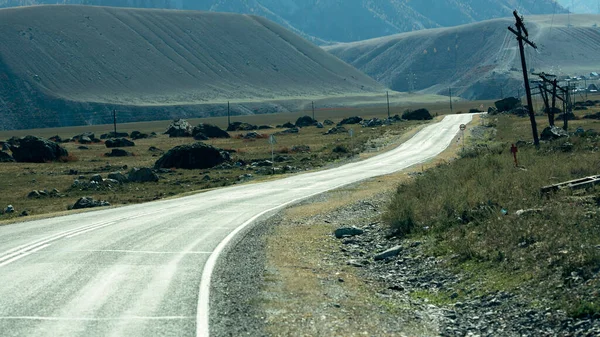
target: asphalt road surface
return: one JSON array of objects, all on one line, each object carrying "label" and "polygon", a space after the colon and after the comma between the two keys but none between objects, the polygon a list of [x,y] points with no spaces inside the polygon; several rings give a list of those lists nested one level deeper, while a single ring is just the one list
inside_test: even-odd
[{"label": "asphalt road surface", "polygon": [[208,336],[208,300],[212,269],[219,253],[240,226],[250,225],[258,216],[267,216],[286,205],[329,190],[375,176],[388,174],[431,159],[447,148],[459,131],[459,125],[471,121],[473,115],[451,115],[440,122],[427,127],[398,148],[367,160],[324,171],[302,174],[275,181],[230,187],[186,197],[9,225],[0,227],[0,336]]}]

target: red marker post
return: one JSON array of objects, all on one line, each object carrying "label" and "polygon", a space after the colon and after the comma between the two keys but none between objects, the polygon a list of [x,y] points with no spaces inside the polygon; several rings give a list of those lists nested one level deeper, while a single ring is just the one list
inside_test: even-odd
[{"label": "red marker post", "polygon": [[513,155],[515,163],[515,166],[518,167],[518,161],[517,157],[518,149],[513,143],[511,147],[511,152]]}]

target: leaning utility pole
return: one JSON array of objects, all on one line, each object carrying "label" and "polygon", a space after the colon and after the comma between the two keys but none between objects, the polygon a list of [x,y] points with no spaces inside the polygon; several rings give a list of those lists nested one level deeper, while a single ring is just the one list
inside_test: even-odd
[{"label": "leaning utility pole", "polygon": [[388,121],[391,117],[390,112],[390,106],[389,95],[389,91],[386,91],[387,103],[387,107]]},{"label": "leaning utility pole", "polygon": [[116,113],[116,109],[113,109],[113,115],[114,131],[114,136],[116,139],[117,135],[117,130]]},{"label": "leaning utility pole", "polygon": [[230,115],[230,103],[228,100],[227,106],[227,110],[228,124],[228,128],[230,124],[231,126]]},{"label": "leaning utility pole", "polygon": [[536,49],[538,48],[535,43],[531,42],[528,38],[528,32],[523,22],[523,18],[519,16],[516,10],[513,13],[516,20],[516,25],[517,31],[512,27],[508,27],[509,31],[516,35],[519,45],[522,67],[525,87],[527,99],[528,107],[535,147],[539,147],[539,139],[533,106],[531,93],[525,56],[524,46],[524,42]]}]

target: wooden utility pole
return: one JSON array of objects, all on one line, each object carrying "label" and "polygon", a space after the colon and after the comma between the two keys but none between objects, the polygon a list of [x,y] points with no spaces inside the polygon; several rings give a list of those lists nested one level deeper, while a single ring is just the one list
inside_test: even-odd
[{"label": "wooden utility pole", "polygon": [[387,103],[387,107],[388,121],[391,117],[390,112],[390,106],[389,95],[389,91],[386,91]]},{"label": "wooden utility pole", "polygon": [[450,86],[449,90],[450,102],[450,106],[451,114],[453,114],[453,109],[452,94],[452,89]]},{"label": "wooden utility pole", "polygon": [[315,110],[314,101],[312,101],[312,117],[314,121],[315,119]]},{"label": "wooden utility pole", "polygon": [[116,109],[113,109],[113,115],[114,131],[114,136],[116,139],[117,135],[117,131],[116,114]]},{"label": "wooden utility pole", "polygon": [[531,42],[528,38],[528,32],[523,22],[523,18],[519,16],[516,10],[513,13],[516,20],[516,30],[512,27],[508,27],[509,31],[516,35],[519,45],[522,66],[525,88],[527,99],[529,114],[535,146],[539,148],[539,137],[535,117],[535,113],[533,107],[530,84],[529,83],[527,66],[525,57],[524,42],[536,49],[538,48],[535,43]]},{"label": "wooden utility pole", "polygon": [[227,112],[228,122],[228,126],[231,125],[230,116],[230,103],[228,100],[227,107]]},{"label": "wooden utility pole", "polygon": [[[570,88],[564,88],[558,85],[558,79],[551,80],[547,77],[556,77],[555,75],[551,75],[543,73],[537,74],[541,79],[544,83],[544,87],[543,87],[545,94],[552,94],[552,107],[549,113],[549,119],[551,122],[550,126],[554,126],[554,112],[556,105],[556,99],[562,100],[563,104],[563,113],[564,129],[567,130],[568,126],[568,111],[571,106],[569,100],[569,92]],[[547,89],[546,84],[552,85],[552,90]],[[564,98],[557,94],[559,90],[564,96]]]},{"label": "wooden utility pole", "polygon": [[550,110],[549,98],[547,94],[547,89],[548,91],[545,81],[544,84],[539,84],[539,90],[544,104],[545,110],[548,115],[549,123],[550,127],[554,125],[554,116],[553,111]]}]

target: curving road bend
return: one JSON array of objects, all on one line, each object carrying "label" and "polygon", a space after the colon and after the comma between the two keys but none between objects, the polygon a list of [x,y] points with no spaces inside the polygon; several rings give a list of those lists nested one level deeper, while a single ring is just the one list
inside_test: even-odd
[{"label": "curving road bend", "polygon": [[230,187],[182,198],[21,223],[0,227],[0,336],[208,336],[208,302],[211,272],[220,252],[235,233],[261,216],[266,216],[289,204],[338,187],[376,176],[392,173],[431,159],[448,147],[459,130],[459,125],[469,123],[473,115],[452,115],[424,129],[396,149],[369,159],[328,170],[298,175],[275,181]]}]

